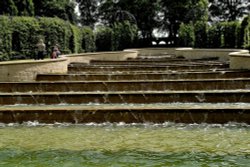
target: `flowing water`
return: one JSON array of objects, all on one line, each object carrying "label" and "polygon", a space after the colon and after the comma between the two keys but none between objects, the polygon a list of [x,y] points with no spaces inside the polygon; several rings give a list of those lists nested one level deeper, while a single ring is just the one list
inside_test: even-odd
[{"label": "flowing water", "polygon": [[227,124],[179,124],[167,122],[162,124],[150,124],[152,123],[140,124],[109,123],[97,124],[92,123],[88,124],[41,124],[34,122],[30,122],[23,124],[0,124],[0,167],[85,167],[112,167],[132,167],[136,166],[141,167],[183,166],[190,167],[219,167],[223,166],[228,167],[248,167],[250,164],[250,125],[233,123]]}]

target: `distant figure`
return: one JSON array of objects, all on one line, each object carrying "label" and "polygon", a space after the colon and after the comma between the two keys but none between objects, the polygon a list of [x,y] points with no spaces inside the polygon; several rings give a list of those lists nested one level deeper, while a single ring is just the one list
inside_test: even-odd
[{"label": "distant figure", "polygon": [[41,38],[36,45],[38,53],[37,54],[36,58],[34,59],[38,59],[39,61],[39,59],[43,60],[46,53],[46,46]]},{"label": "distant figure", "polygon": [[51,59],[55,59],[58,58],[61,53],[59,49],[59,45],[57,44],[52,47]]}]

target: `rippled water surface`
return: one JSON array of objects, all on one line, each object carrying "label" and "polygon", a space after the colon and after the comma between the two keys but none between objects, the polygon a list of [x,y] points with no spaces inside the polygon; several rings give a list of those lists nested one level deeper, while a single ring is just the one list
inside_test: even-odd
[{"label": "rippled water surface", "polygon": [[11,167],[15,166],[22,167],[73,167],[92,166],[96,167],[121,166],[127,167],[142,166],[154,167],[169,166],[195,166],[208,167],[212,166],[217,167],[223,166],[227,167],[232,166],[248,167],[250,163],[250,126],[243,124],[210,125],[208,124],[176,124],[172,123],[156,124],[122,124],[124,123],[114,124],[107,123],[101,124],[84,124],[80,125],[60,124],[46,125],[34,123],[19,124],[0,124],[0,167]]}]

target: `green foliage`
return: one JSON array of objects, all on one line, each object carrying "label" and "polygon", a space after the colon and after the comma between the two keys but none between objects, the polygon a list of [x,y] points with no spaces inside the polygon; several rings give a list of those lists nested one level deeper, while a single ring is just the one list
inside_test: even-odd
[{"label": "green foliage", "polygon": [[46,46],[47,46],[49,52],[53,45],[58,44],[60,45],[60,48],[63,53],[64,53],[64,51],[68,52],[70,49],[69,45],[70,39],[70,38],[72,35],[71,27],[70,24],[60,19],[56,18],[46,18],[44,17],[39,19],[39,23],[41,28],[40,34],[39,35],[43,37],[44,37]]},{"label": "green foliage", "polygon": [[114,24],[113,28],[112,45],[112,50],[123,50],[123,49],[132,47],[134,42],[135,42],[137,35],[138,30],[136,25],[131,24],[127,21],[123,22],[119,22]]},{"label": "green foliage", "polygon": [[12,45],[12,37],[11,33],[12,34],[10,22],[9,18],[5,16],[0,16],[0,31],[1,29],[0,34],[0,52],[4,53],[8,52],[7,53],[11,51]]},{"label": "green foliage", "polygon": [[35,8],[35,14],[36,16],[55,17],[61,18],[61,19],[70,21],[72,23],[76,23],[76,15],[74,9],[75,9],[75,5],[74,1],[68,0],[33,0],[33,1]]},{"label": "green foliage", "polygon": [[21,53],[25,52],[27,54],[28,52],[28,57],[32,56],[33,52],[35,46],[33,45],[37,42],[38,38],[38,34],[40,30],[39,24],[37,20],[35,18],[27,17],[13,17],[12,22],[11,20],[12,34],[12,50],[21,52]]},{"label": "green foliage", "polygon": [[250,16],[246,17],[242,20],[242,22],[240,28],[238,30],[239,35],[238,39],[238,43],[237,43],[239,48],[243,48],[244,46],[244,38],[246,37],[244,37],[246,29],[249,25],[250,21],[249,18],[250,20]]},{"label": "green foliage", "polygon": [[81,14],[81,18],[80,18],[82,25],[87,26],[89,26],[93,28],[95,23],[98,21],[98,6],[99,0],[76,0],[79,4],[79,9]]},{"label": "green foliage", "polygon": [[227,21],[234,21],[240,18],[249,12],[246,11],[249,10],[250,4],[249,5],[249,0],[227,0],[209,0],[210,4],[209,9],[212,20]]},{"label": "green foliage", "polygon": [[180,25],[179,34],[180,46],[188,47],[192,47],[194,46],[195,36],[194,31],[194,27],[192,23],[188,23],[190,24],[182,24]]},{"label": "green foliage", "polygon": [[233,22],[229,22],[219,23],[221,24],[222,36],[222,43],[221,47],[228,48],[235,48],[237,45],[237,27],[240,26],[239,22],[235,22],[237,21]]},{"label": "green foliage", "polygon": [[17,12],[18,16],[34,16],[34,7],[33,0],[13,0],[15,4],[16,8],[17,6],[18,14]]},{"label": "green foliage", "polygon": [[80,28],[76,26],[72,25],[71,26],[72,34],[70,38],[70,40],[69,47],[72,53],[81,53],[82,51],[82,32]]},{"label": "green foliage", "polygon": [[194,25],[195,42],[194,46],[198,48],[202,48],[207,47],[207,23],[202,21],[197,21]]},{"label": "green foliage", "polygon": [[16,6],[15,5],[15,4],[13,0],[1,0],[0,3],[0,15],[9,15],[14,16],[12,15],[17,15],[18,11]]},{"label": "green foliage", "polygon": [[221,28],[220,24],[215,24],[208,27],[207,37],[208,41],[207,42],[207,46],[210,48],[220,48],[221,46],[221,40],[222,42],[221,35]]},{"label": "green foliage", "polygon": [[248,24],[245,29],[244,42],[244,48],[249,49],[250,51],[250,17],[248,17]]},{"label": "green foliage", "polygon": [[35,57],[36,45],[39,39],[43,39],[46,45],[48,55],[51,51],[53,45],[58,44],[60,49],[63,54],[82,52],[83,50],[87,52],[91,51],[95,51],[95,37],[93,32],[91,28],[87,27],[83,27],[83,28],[73,25],[58,18],[44,18],[22,17],[14,17],[0,16],[0,29],[1,27],[0,36],[0,61],[17,59],[31,58]]},{"label": "green foliage", "polygon": [[90,27],[83,27],[82,30],[82,49],[86,51],[84,52],[92,52],[96,50],[95,43],[95,37],[93,31]]},{"label": "green foliage", "polygon": [[111,28],[103,26],[99,27],[98,26],[96,33],[96,47],[97,51],[108,51],[112,50],[112,42],[113,30]]},{"label": "green foliage", "polygon": [[[174,0],[176,1],[170,0],[161,0],[162,12],[164,13],[162,23],[163,28],[169,32],[169,36],[172,38],[176,38],[179,29],[181,24],[182,23],[189,24],[187,23],[191,22],[195,23],[197,21],[207,21],[208,16],[208,0]],[[187,45],[193,45],[192,42],[190,43],[191,38],[187,41],[189,44]]]}]

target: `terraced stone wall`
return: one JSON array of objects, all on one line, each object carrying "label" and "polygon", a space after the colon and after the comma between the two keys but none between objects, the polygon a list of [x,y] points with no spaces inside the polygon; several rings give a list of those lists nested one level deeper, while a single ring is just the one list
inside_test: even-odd
[{"label": "terraced stone wall", "polygon": [[234,52],[229,54],[230,58],[230,69],[246,69],[250,70],[250,55],[248,51],[242,51],[240,52]]},{"label": "terraced stone wall", "polygon": [[135,51],[129,51],[111,52],[102,52],[88,53],[74,54],[65,56],[68,58],[69,62],[69,63],[74,62],[83,62],[88,63],[92,60],[114,60],[118,61],[121,60],[125,60],[129,58],[136,58],[138,55],[137,51],[133,50]]},{"label": "terraced stone wall", "polygon": [[244,51],[246,50],[232,49],[201,49],[183,48],[177,48],[175,54],[176,52],[176,56],[181,56],[187,59],[195,59],[206,58],[210,58],[215,57],[222,61],[228,61],[230,58],[229,54],[233,52],[237,52]]},{"label": "terraced stone wall", "polygon": [[43,73],[47,73],[56,74],[54,73],[62,74],[67,73],[68,63],[67,59],[65,58],[59,58],[61,59],[57,59],[33,60],[29,60],[13,61],[1,62],[0,65],[0,81],[3,82],[7,82],[28,81],[34,81],[36,78],[36,76],[39,72],[39,74]]}]

